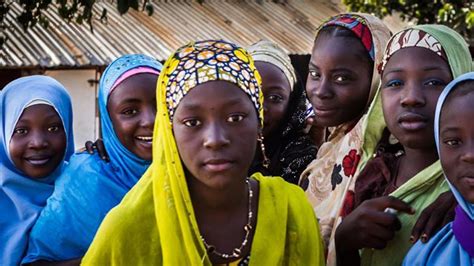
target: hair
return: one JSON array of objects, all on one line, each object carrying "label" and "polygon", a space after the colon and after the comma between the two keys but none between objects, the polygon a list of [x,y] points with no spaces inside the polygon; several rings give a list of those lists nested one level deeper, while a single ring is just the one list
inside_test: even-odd
[{"label": "hair", "polygon": [[320,29],[315,39],[314,43],[320,38],[329,38],[340,37],[344,38],[353,39],[357,41],[357,42],[361,44],[360,47],[364,50],[358,49],[354,50],[359,54],[361,59],[368,62],[369,66],[369,70],[370,79],[372,79],[373,71],[375,63],[370,56],[369,52],[365,49],[362,42],[359,37],[356,36],[351,30],[341,26],[335,25],[329,25],[331,26],[326,26]]}]

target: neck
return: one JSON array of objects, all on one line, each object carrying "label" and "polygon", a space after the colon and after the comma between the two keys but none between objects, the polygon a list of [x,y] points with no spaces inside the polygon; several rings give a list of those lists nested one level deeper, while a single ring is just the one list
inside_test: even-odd
[{"label": "neck", "polygon": [[246,180],[245,178],[239,179],[239,182],[234,182],[226,187],[218,188],[218,189],[207,186],[193,177],[187,179],[190,194],[194,207],[196,211],[225,212],[233,211],[236,209],[241,208],[242,204],[246,206],[248,198],[248,192]]},{"label": "neck", "polygon": [[400,186],[420,172],[438,160],[438,155],[434,147],[427,149],[413,149],[404,147],[405,153],[400,163],[397,181],[397,186]]}]

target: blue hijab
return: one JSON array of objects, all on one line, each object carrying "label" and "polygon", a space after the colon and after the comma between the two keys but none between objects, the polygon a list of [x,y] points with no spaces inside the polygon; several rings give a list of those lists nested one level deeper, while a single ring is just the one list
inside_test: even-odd
[{"label": "blue hijab", "polygon": [[[18,265],[26,250],[29,232],[44,205],[54,189],[54,182],[64,168],[65,161],[69,160],[74,151],[74,144],[72,126],[72,109],[70,96],[64,87],[58,82],[52,78],[44,76],[30,76],[17,79],[8,84],[0,93],[0,215],[0,265]],[[66,135],[67,143],[64,161],[49,176],[39,179],[31,179],[14,166],[10,156],[8,147],[15,127],[24,109],[38,101],[52,106],[60,116]]]},{"label": "blue hijab", "polygon": [[[474,204],[468,202],[450,182],[446,177],[448,184],[458,203],[455,221],[448,224],[439,231],[428,243],[424,244],[419,240],[411,249],[404,260],[404,265],[474,265],[474,258],[470,256],[466,250],[461,246],[460,241],[469,241],[471,248],[474,241],[470,236],[460,236],[460,234],[455,235],[456,228],[456,224],[461,216],[467,220],[474,221]],[[439,97],[436,109],[434,125],[435,138],[438,154],[440,149],[439,138],[439,123],[442,107],[446,99],[450,92],[457,88],[458,83],[469,80],[474,80],[474,72],[470,72],[460,76],[449,83]],[[466,237],[469,239],[461,239]]]},{"label": "blue hijab", "polygon": [[92,155],[84,152],[73,155],[68,166],[58,180],[53,195],[49,198],[45,207],[32,230],[29,243],[28,251],[23,263],[28,263],[39,260],[61,261],[79,258],[85,254],[100,224],[108,211],[118,204],[126,193],[131,189],[147,169],[151,162],[141,159],[123,146],[115,132],[107,108],[108,97],[115,83],[130,71],[145,67],[157,72],[161,70],[161,64],[153,58],[143,55],[127,55],[117,59],[108,66],[101,78],[99,86],[99,107],[103,141],[111,162],[104,162],[96,153]]}]

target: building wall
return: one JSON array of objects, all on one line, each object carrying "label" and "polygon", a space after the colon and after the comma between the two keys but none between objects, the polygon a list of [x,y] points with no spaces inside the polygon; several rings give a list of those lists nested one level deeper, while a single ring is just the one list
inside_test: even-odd
[{"label": "building wall", "polygon": [[45,74],[56,79],[66,87],[71,95],[73,107],[73,113],[74,139],[76,150],[85,146],[84,145],[85,141],[97,139],[98,135],[96,113],[97,113],[96,100],[96,83],[90,83],[89,80],[94,81],[96,78],[96,70],[53,70],[51,71],[46,71]]}]

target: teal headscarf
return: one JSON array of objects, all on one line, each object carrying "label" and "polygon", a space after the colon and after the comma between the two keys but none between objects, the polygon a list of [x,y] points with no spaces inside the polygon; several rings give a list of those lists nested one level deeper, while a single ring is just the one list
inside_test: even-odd
[{"label": "teal headscarf", "polygon": [[156,73],[160,71],[162,66],[157,60],[145,55],[126,55],[117,59],[109,65],[102,75],[99,86],[99,106],[103,141],[111,162],[105,162],[96,154],[91,155],[85,152],[73,155],[68,166],[57,182],[55,190],[32,230],[29,243],[28,251],[23,263],[30,263],[38,260],[59,261],[78,258],[84,255],[92,240],[101,222],[110,209],[119,203],[125,194],[132,188],[149,166],[151,162],[140,158],[123,146],[115,133],[107,108],[108,96],[120,81],[130,76],[129,72],[145,68],[139,73]]},{"label": "teal headscarf", "polygon": [[[72,110],[71,99],[65,88],[57,81],[50,77],[37,75],[17,79],[9,83],[0,93],[0,226],[0,265],[19,265],[26,249],[30,230],[45,204],[48,197],[53,193],[55,180],[62,172],[66,163],[74,152],[74,145],[72,123]],[[36,101],[52,106],[60,117],[66,134],[67,144],[63,162],[49,176],[39,179],[30,178],[16,168],[10,157],[8,147],[16,125],[24,110]]]}]

